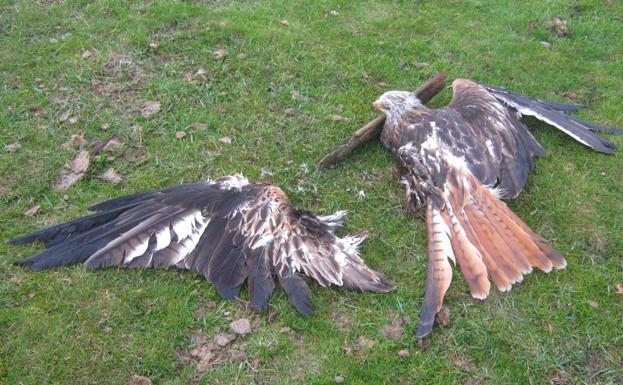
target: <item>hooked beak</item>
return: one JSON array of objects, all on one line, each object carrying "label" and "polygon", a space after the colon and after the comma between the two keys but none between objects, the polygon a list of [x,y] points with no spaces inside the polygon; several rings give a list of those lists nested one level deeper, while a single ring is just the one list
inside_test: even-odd
[{"label": "hooked beak", "polygon": [[380,100],[376,100],[376,101],[372,103],[372,109],[380,112],[384,112],[383,111],[382,105]]}]

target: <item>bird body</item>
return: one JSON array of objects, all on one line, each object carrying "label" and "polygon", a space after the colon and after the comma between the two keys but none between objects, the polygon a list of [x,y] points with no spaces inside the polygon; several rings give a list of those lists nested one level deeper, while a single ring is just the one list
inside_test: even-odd
[{"label": "bird body", "polygon": [[358,246],[366,237],[365,233],[339,237],[333,233],[341,226],[346,212],[342,211],[326,216],[317,216],[294,208],[283,191],[275,185],[259,182],[251,182],[237,174],[210,181],[185,184],[115,199],[93,206],[94,214],[14,239],[12,243],[19,244],[38,240],[44,242],[47,249],[36,255],[15,263],[36,270],[81,263],[90,268],[115,266],[135,268],[162,267],[175,267],[198,272],[212,283],[223,298],[237,297],[243,284],[248,283],[251,308],[265,309],[273,290],[275,277],[287,293],[291,302],[301,314],[312,313],[311,293],[301,274],[311,277],[322,286],[334,285],[362,291],[387,292],[393,287],[382,275],[370,269],[359,256]]},{"label": "bird body", "polygon": [[389,91],[372,105],[387,115],[380,139],[396,156],[409,207],[414,211],[424,208],[428,234],[428,263],[424,302],[416,336],[423,337],[431,332],[436,314],[441,308],[444,296],[452,279],[451,261],[458,264],[468,284],[473,297],[484,300],[490,292],[490,280],[502,291],[508,290],[536,267],[546,272],[566,267],[565,259],[506,206],[500,198],[513,198],[519,195],[526,183],[529,172],[534,168],[534,157],[544,154],[544,150],[521,119],[523,115],[533,116],[558,128],[583,144],[603,153],[612,153],[616,148],[611,141],[592,132],[598,130],[619,134],[620,130],[584,122],[569,115],[581,106],[541,101],[491,86],[481,85],[469,80],[459,79],[453,82],[453,99],[445,108],[433,109],[424,106],[411,92]]}]

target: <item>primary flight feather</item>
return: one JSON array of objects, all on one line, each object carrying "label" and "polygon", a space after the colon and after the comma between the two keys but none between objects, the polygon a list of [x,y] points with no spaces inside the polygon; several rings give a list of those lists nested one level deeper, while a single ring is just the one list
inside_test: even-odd
[{"label": "primary flight feather", "polygon": [[200,273],[215,286],[219,294],[226,299],[237,297],[243,284],[247,282],[251,307],[264,310],[273,291],[275,277],[286,292],[293,306],[302,314],[310,314],[312,310],[311,292],[301,274],[312,278],[322,286],[336,285],[360,291],[389,292],[393,287],[382,275],[369,268],[359,256],[358,246],[366,237],[365,232],[340,238],[334,233],[341,225],[346,212],[340,211],[333,215],[319,216],[295,209],[281,189],[269,183],[251,182],[238,174],[211,181],[185,184],[110,200],[91,207],[95,214],[35,232],[12,240],[15,245],[39,240],[45,243],[46,251],[15,263],[36,270],[81,263],[90,268],[115,266],[132,268],[165,267],[176,267]]}]

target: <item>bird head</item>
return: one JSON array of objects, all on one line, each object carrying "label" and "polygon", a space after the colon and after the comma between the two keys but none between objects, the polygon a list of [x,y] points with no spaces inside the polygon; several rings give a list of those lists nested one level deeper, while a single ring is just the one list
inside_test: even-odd
[{"label": "bird head", "polygon": [[415,93],[404,91],[388,91],[375,101],[372,105],[375,110],[382,112],[386,114],[416,108],[422,105],[421,101],[417,97]]}]

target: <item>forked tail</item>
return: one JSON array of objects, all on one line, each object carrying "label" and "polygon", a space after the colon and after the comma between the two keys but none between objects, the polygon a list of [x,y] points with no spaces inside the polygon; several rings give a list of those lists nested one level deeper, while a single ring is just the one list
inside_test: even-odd
[{"label": "forked tail", "polygon": [[523,276],[531,272],[534,266],[547,273],[554,269],[563,269],[566,265],[566,260],[540,236],[534,232],[496,196],[495,192],[484,186],[470,173],[455,169],[449,172],[441,199],[431,198],[427,207],[426,221],[428,232],[428,264],[425,299],[416,335],[420,339],[431,332],[436,314],[441,308],[445,293],[450,284],[451,278],[449,258],[458,264],[467,282],[473,298],[483,299],[488,296],[490,289],[490,280],[502,291],[509,291],[513,284],[523,280]]}]

